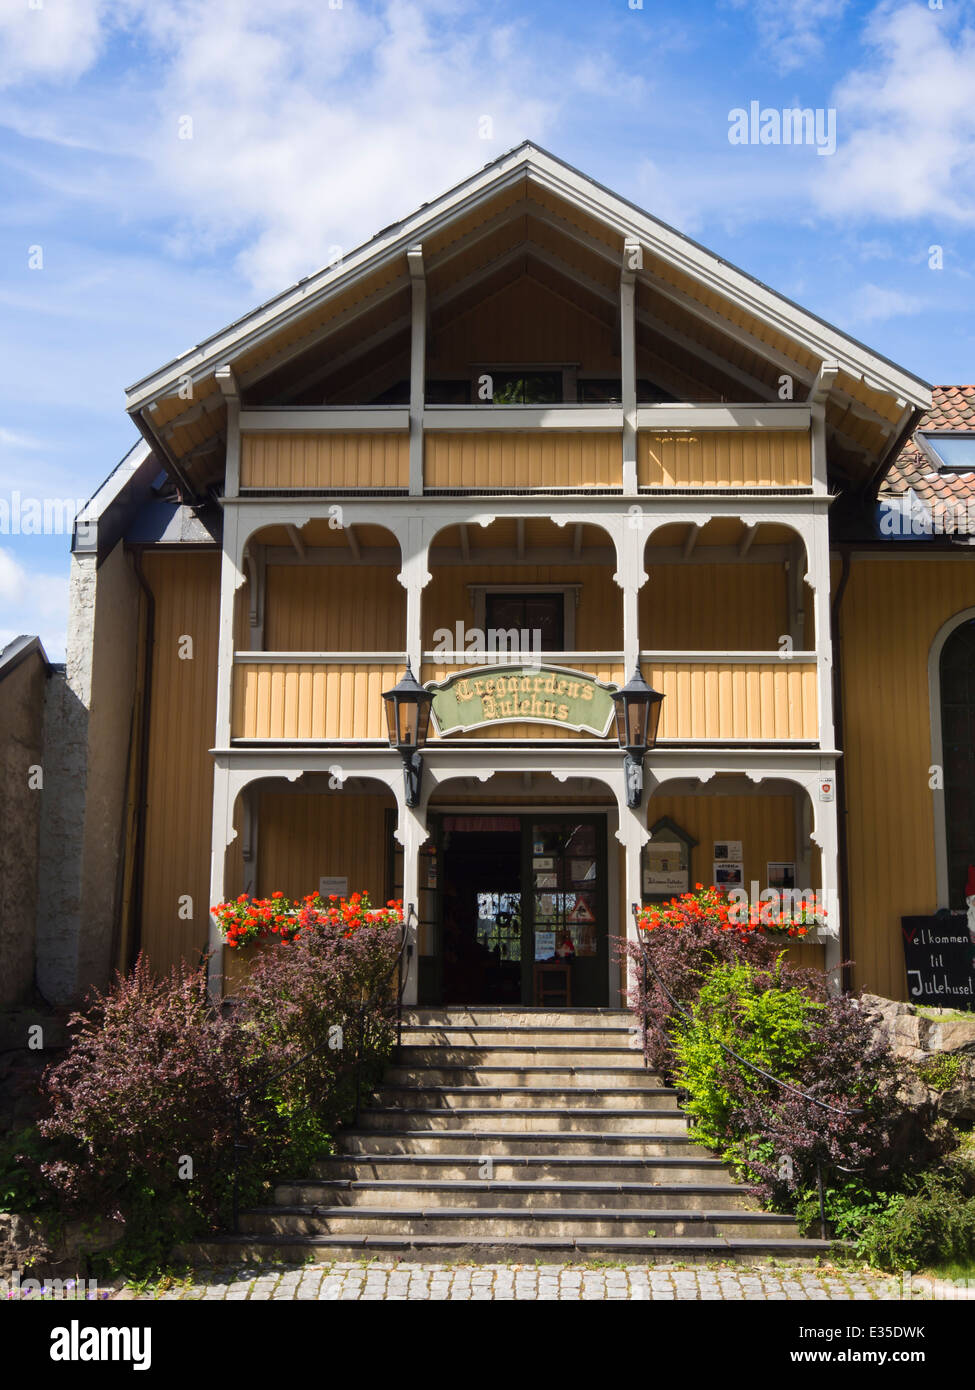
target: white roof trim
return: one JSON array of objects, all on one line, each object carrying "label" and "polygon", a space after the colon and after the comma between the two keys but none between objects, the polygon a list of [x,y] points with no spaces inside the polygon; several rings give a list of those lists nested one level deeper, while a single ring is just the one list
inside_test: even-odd
[{"label": "white roof trim", "polygon": [[614,228],[625,239],[638,240],[670,264],[786,334],[822,360],[837,359],[843,369],[873,387],[919,408],[931,408],[930,385],[838,330],[538,147],[525,143],[352,252],[343,262],[305,279],[131,387],[127,390],[127,409],[134,412],[185,376],[195,379],[250,348],[319,301],[354,281],[365,268],[373,270],[405,253],[410,246],[527,174],[529,178]]},{"label": "white roof trim", "polygon": [[99,487],[77,515],[75,519],[75,524],[96,522],[113,502],[125,489],[134,475],[150,455],[152,451],[144,439],[139,439]]}]

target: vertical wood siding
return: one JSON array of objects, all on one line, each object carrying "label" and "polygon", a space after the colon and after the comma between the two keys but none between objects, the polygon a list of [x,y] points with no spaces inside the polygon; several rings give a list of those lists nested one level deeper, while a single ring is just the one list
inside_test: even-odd
[{"label": "vertical wood siding", "polygon": [[234,666],[233,734],[236,738],[301,740],[360,739],[386,739],[386,728],[382,691],[393,686],[403,673],[402,666],[310,663],[245,663]]},{"label": "vertical wood siding", "polygon": [[241,440],[241,487],[258,489],[396,488],[408,488],[409,448],[407,435],[395,433],[348,433],[327,431],[318,433],[244,434]]},{"label": "vertical wood siding", "polygon": [[658,737],[675,739],[818,740],[817,677],[815,664],[775,661],[768,663],[642,663],[645,677],[664,697]]},{"label": "vertical wood siding", "polygon": [[428,488],[472,489],[535,488],[620,488],[622,483],[622,436],[611,432],[573,433],[558,431],[519,432],[505,429],[492,432],[428,432],[424,442],[424,480]]},{"label": "vertical wood siding", "polygon": [[641,649],[726,651],[775,650],[780,636],[788,631],[788,609],[786,575],[781,564],[740,564],[670,563],[653,566],[652,547],[648,554],[649,579],[639,591]]},{"label": "vertical wood siding", "polygon": [[394,567],[370,565],[308,565],[268,565],[266,586],[264,647],[269,651],[339,652],[344,651],[401,651],[405,639],[406,595]]},{"label": "vertical wood siding", "polygon": [[347,876],[350,891],[367,891],[374,905],[385,903],[386,847],[383,811],[394,804],[392,797],[337,790],[315,794],[262,791],[259,796],[258,863],[258,894],[267,895],[278,890],[293,898],[317,890],[321,876]]},{"label": "vertical wood siding", "polygon": [[[147,553],[142,567],[155,597],[155,624],[150,721],[144,885],[141,931],[142,946],[156,971],[165,971],[182,957],[195,964],[207,943],[208,925],[213,771],[211,753],[215,727],[220,560],[217,554]],[[184,894],[192,897],[193,920],[180,920],[178,899]],[[186,635],[193,638],[193,660],[178,659],[179,640]]]},{"label": "vertical wood siding", "polygon": [[854,557],[841,612],[843,687],[843,732],[850,886],[851,951],[856,985],[892,998],[907,998],[900,916],[934,912],[937,904],[933,795],[928,783],[931,759],[928,657],[937,630],[953,615],[975,604],[975,564],[955,559],[941,561],[902,556],[876,561]]},{"label": "vertical wood siding", "polygon": [[674,488],[697,487],[712,489],[748,486],[780,487],[807,486],[811,484],[810,436],[802,431],[772,430],[757,431],[735,430],[703,430],[698,433],[659,433],[641,431],[638,436],[638,481],[641,486]]}]

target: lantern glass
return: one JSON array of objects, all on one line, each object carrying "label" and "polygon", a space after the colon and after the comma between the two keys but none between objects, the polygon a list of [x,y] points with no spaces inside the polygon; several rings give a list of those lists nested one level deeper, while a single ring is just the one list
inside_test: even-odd
[{"label": "lantern glass", "polygon": [[383,694],[386,713],[388,736],[391,745],[402,750],[415,750],[426,742],[433,695],[416,681],[408,664],[404,678],[391,690]]},{"label": "lantern glass", "polygon": [[646,683],[638,668],[631,681],[614,694],[617,735],[620,746],[638,753],[653,747],[656,739],[663,696]]}]

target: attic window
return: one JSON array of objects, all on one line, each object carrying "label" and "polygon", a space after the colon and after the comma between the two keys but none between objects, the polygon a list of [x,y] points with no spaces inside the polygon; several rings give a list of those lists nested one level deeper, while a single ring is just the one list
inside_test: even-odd
[{"label": "attic window", "polygon": [[967,433],[943,433],[919,432],[917,439],[923,450],[940,470],[951,472],[975,471],[975,432]]}]

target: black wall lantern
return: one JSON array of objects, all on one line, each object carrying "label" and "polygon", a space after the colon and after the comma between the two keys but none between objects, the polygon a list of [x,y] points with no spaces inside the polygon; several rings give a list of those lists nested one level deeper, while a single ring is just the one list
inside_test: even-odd
[{"label": "black wall lantern", "polygon": [[656,744],[663,695],[648,686],[638,664],[629,682],[613,694],[615,708],[618,740],[621,748],[625,750],[624,763],[626,778],[627,805],[632,808],[641,806],[643,791],[643,755]]},{"label": "black wall lantern", "polygon": [[398,749],[403,760],[406,798],[407,807],[418,805],[422,773],[422,759],[419,750],[426,744],[433,694],[416,681],[407,658],[406,672],[394,689],[383,693],[387,719],[389,743]]}]

